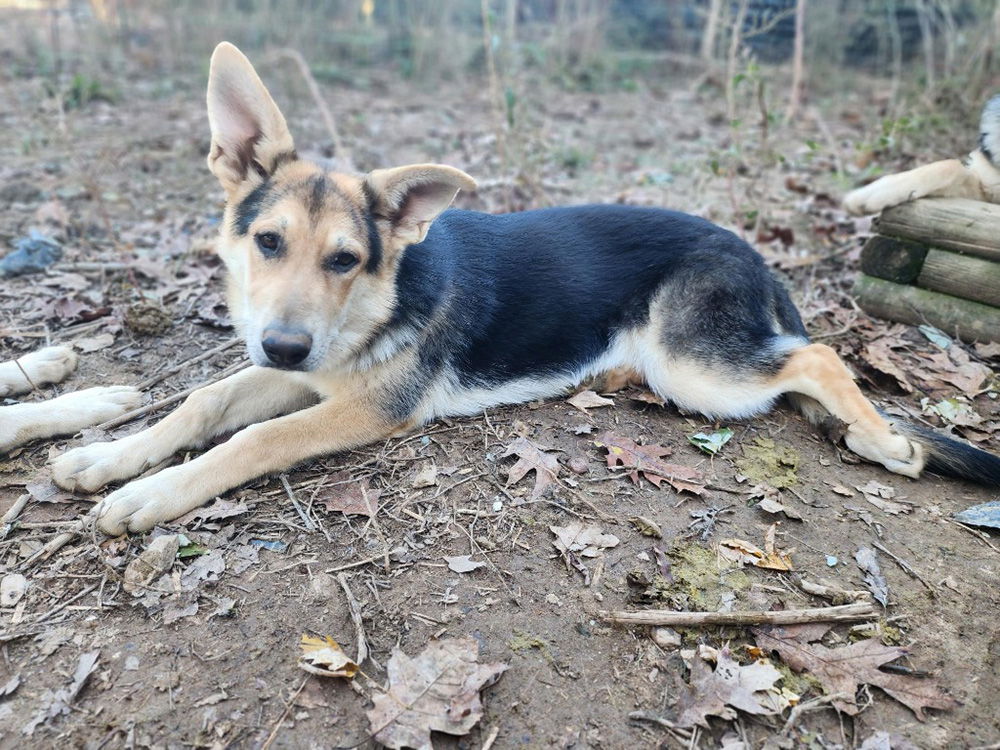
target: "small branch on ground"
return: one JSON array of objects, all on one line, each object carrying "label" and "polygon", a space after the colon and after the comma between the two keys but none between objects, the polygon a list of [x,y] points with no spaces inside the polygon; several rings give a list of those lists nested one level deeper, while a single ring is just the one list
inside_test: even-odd
[{"label": "small branch on ground", "polygon": [[707,625],[787,625],[816,622],[849,622],[866,620],[879,615],[878,609],[870,603],[857,603],[833,607],[775,611],[709,612],[683,612],[660,610],[651,610],[635,612],[621,611],[602,611],[597,614],[603,620],[617,624],[634,625],[693,627]]}]

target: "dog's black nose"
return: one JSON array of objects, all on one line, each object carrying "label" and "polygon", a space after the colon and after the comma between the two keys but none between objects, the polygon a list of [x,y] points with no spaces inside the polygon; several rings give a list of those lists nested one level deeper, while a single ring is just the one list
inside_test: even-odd
[{"label": "dog's black nose", "polygon": [[276,366],[280,368],[292,368],[304,361],[310,353],[312,341],[312,337],[306,332],[274,329],[268,329],[263,332],[262,347],[269,360]]}]

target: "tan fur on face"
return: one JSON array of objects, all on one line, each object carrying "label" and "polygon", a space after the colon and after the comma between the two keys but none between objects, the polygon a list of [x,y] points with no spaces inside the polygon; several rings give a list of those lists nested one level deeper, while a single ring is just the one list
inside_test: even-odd
[{"label": "tan fur on face", "polygon": [[[267,364],[260,343],[263,331],[273,324],[305,330],[313,337],[313,349],[304,369],[315,370],[331,369],[344,364],[390,316],[395,300],[394,283],[396,264],[387,254],[373,273],[367,269],[371,254],[365,219],[366,206],[359,177],[324,172],[314,165],[299,161],[281,167],[268,182],[269,195],[280,196],[257,215],[245,236],[237,236],[232,228],[236,206],[251,191],[243,190],[228,206],[219,251],[229,270],[229,304],[256,364]],[[257,246],[254,235],[270,231],[282,237],[283,250],[279,258],[265,258]],[[326,260],[342,250],[355,254],[360,262],[344,274],[323,267]],[[313,194],[316,184],[322,186],[321,195]]]}]

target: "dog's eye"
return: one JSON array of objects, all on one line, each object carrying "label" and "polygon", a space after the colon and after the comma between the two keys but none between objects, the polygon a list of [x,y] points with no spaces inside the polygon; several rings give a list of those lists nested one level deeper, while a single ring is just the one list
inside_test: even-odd
[{"label": "dog's eye", "polygon": [[274,257],[280,252],[281,244],[281,237],[277,234],[273,232],[263,232],[255,235],[256,243],[259,249],[264,256],[269,258]]},{"label": "dog's eye", "polygon": [[326,259],[324,265],[327,269],[340,273],[345,273],[354,267],[359,261],[358,256],[350,252],[340,251]]}]

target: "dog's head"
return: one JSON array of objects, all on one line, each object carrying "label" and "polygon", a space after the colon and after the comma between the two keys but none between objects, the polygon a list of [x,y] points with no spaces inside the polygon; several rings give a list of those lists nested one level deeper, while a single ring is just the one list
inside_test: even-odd
[{"label": "dog's head", "polygon": [[364,175],[335,174],[298,158],[284,118],[247,58],[233,44],[221,43],[212,56],[207,99],[212,138],[208,164],[226,191],[227,202],[218,250],[229,271],[229,301],[233,318],[246,340],[251,359],[257,365],[308,371],[332,370],[347,363],[391,315],[395,300],[395,276],[402,251],[424,239],[432,221],[448,207],[460,189],[473,190],[476,182],[462,171],[442,165],[424,164],[374,171]]}]

